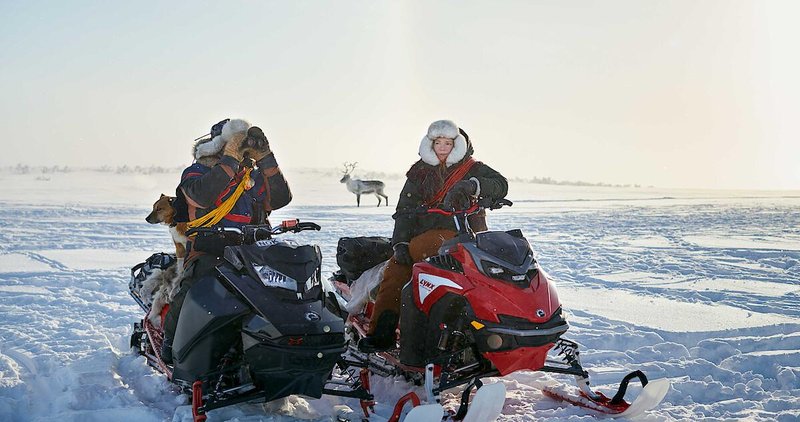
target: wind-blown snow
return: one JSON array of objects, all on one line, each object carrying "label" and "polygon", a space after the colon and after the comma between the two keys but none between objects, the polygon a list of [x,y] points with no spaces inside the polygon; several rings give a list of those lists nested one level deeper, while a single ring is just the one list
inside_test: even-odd
[{"label": "wind-blown snow", "polygon": [[[560,297],[571,316],[568,337],[582,344],[582,359],[596,386],[608,392],[629,371],[640,368],[652,378],[669,377],[673,385],[663,404],[644,420],[800,420],[800,196],[797,192],[746,192],[570,187],[511,183],[509,197],[516,205],[490,214],[492,228],[520,228],[533,245],[542,266],[558,284]],[[165,227],[146,224],[144,218],[160,192],[172,193],[179,174],[121,175],[88,171],[53,175],[49,180],[0,172],[0,390],[0,420],[23,421],[192,420],[186,398],[127,348],[132,325],[142,314],[127,293],[129,268],[153,253],[173,248]],[[361,209],[333,171],[286,171],[296,199],[272,219],[296,217],[323,225],[323,231],[296,235],[297,240],[321,245],[324,257],[323,272],[333,271],[336,240],[342,236],[391,234],[393,206],[403,182],[399,177],[386,180],[391,207],[374,208],[373,197],[363,196]],[[538,390],[554,377],[523,371],[495,381],[504,382],[509,392],[501,421],[593,420],[593,413],[548,400]],[[265,421],[334,420],[336,414],[359,410],[355,401],[337,398],[311,399],[292,397],[272,403],[238,405],[209,412],[209,420]],[[373,379],[379,415],[388,416],[392,402],[413,388],[401,380]],[[455,406],[458,390],[444,395],[446,405]]]}]

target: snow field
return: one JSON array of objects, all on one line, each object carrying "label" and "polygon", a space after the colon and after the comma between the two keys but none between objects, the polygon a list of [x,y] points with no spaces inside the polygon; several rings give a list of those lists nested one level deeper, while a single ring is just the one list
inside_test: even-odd
[{"label": "snow field", "polygon": [[[541,265],[558,285],[560,297],[571,316],[568,337],[582,344],[582,361],[589,370],[594,384],[609,395],[626,372],[640,368],[651,378],[670,377],[673,386],[661,407],[642,420],[728,420],[787,421],[800,419],[800,241],[800,197],[782,193],[667,191],[512,184],[510,198],[516,205],[490,214],[491,228],[520,228],[533,245]],[[191,420],[187,399],[127,349],[131,327],[142,315],[126,291],[130,267],[155,252],[173,249],[166,228],[143,222],[158,194],[174,184],[175,175],[101,175],[79,172],[55,176],[48,181],[0,173],[4,188],[0,198],[0,420],[23,421]],[[298,241],[320,244],[324,256],[323,273],[334,270],[336,241],[341,236],[390,235],[392,207],[374,208],[373,197],[363,196],[361,209],[331,171],[287,172],[296,201],[273,216],[273,221],[291,217],[319,223],[324,230],[296,235]],[[508,391],[502,421],[561,420],[593,420],[594,414],[544,398],[539,389],[554,379],[543,374],[522,372],[501,379]],[[210,412],[209,420],[265,421],[334,420],[337,413],[357,412],[357,402],[336,398],[311,399],[292,397],[272,403],[239,405]],[[394,401],[414,387],[401,380],[374,379],[372,387],[379,401],[378,414],[387,417]],[[402,179],[387,179],[387,192],[393,205]],[[444,394],[445,405],[455,406],[458,390]],[[101,188],[90,196],[82,193],[90,183]]]}]

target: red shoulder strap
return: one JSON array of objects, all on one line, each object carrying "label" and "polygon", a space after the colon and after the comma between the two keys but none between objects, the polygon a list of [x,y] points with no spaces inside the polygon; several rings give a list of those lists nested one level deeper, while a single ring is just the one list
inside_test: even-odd
[{"label": "red shoulder strap", "polygon": [[470,157],[451,173],[451,175],[447,178],[442,187],[434,196],[425,203],[428,207],[432,207],[441,202],[442,202],[447,193],[455,183],[461,180],[477,162],[477,161]]}]

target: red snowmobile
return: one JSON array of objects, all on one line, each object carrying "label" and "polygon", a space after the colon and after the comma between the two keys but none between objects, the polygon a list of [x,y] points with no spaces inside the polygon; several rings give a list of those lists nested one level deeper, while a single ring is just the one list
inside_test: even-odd
[{"label": "red snowmobile", "polygon": [[[492,204],[475,204],[466,210],[419,209],[417,213],[436,213],[453,217],[459,231],[457,236],[441,245],[438,255],[415,264],[410,282],[402,289],[402,308],[396,349],[374,354],[361,353],[355,345],[367,332],[373,307],[372,301],[366,301],[355,313],[351,302],[347,307],[351,312],[348,319],[350,342],[345,358],[350,365],[361,368],[361,382],[368,388],[369,373],[386,376],[402,375],[426,387],[427,401],[436,409],[428,409],[420,419],[441,420],[440,392],[466,384],[458,411],[448,416],[456,420],[491,420],[501,413],[504,391],[481,389],[481,378],[503,376],[522,370],[528,370],[575,376],[578,391],[568,391],[561,388],[548,388],[543,392],[551,397],[608,414],[630,417],[659,405],[670,386],[666,379],[649,382],[641,371],[635,371],[624,377],[617,392],[612,398],[591,389],[588,372],[580,364],[578,344],[562,337],[569,328],[555,286],[535,259],[533,251],[520,230],[472,232],[467,217],[486,209],[495,209],[512,205],[510,201],[502,200]],[[360,238],[343,238],[339,243],[337,258],[341,267],[345,256],[363,257],[378,253],[390,255],[391,247],[375,248],[374,238],[367,238],[368,250],[346,250],[359,247],[359,242],[341,242]],[[340,268],[331,280],[343,297],[351,298],[358,282],[350,278],[367,268]],[[635,377],[645,387],[634,402],[630,404],[623,399],[629,383]],[[420,401],[410,392],[395,408],[394,420],[399,419],[399,409],[405,400]],[[361,401],[366,415],[372,402]],[[477,392],[470,406],[470,393],[476,386]]]}]

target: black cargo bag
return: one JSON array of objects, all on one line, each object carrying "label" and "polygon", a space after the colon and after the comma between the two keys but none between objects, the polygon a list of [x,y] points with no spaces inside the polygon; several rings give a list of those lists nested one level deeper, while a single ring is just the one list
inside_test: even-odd
[{"label": "black cargo bag", "polygon": [[164,271],[174,265],[177,261],[176,255],[161,252],[153,254],[145,261],[131,268],[131,278],[129,282],[129,292],[139,305],[147,312],[149,312],[151,301],[151,296],[153,292],[148,292],[143,294],[142,290],[145,280],[156,270],[160,270]]},{"label": "black cargo bag", "polygon": [[153,253],[147,260],[131,268],[131,279],[129,282],[129,289],[141,288],[143,283],[152,273],[155,269],[165,270],[177,262],[176,254],[161,253]]},{"label": "black cargo bag", "polygon": [[375,236],[370,237],[344,237],[339,239],[337,249],[336,257],[338,266],[347,279],[348,285],[361,276],[363,272],[388,259],[393,255],[393,251],[390,238]]}]

